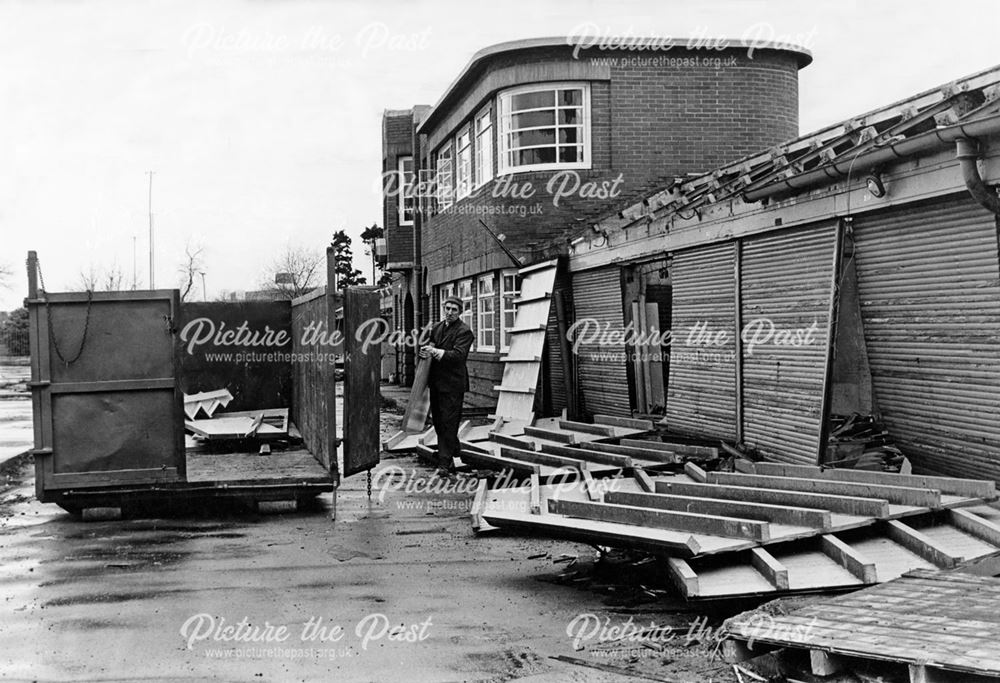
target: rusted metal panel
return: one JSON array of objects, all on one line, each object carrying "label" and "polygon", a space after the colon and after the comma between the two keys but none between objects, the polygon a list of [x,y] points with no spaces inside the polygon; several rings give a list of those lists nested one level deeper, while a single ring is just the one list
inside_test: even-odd
[{"label": "rusted metal panel", "polygon": [[327,297],[325,292],[320,296],[298,300],[292,302],[292,352],[299,361],[292,364],[294,394],[292,405],[292,420],[299,429],[310,452],[329,470],[336,470],[335,420],[331,422],[329,416],[335,408],[335,361],[343,349],[342,344],[332,345],[336,328],[329,323]]},{"label": "rusted metal panel", "polygon": [[996,219],[964,195],[858,218],[855,227],[857,270],[865,337],[877,405],[892,438],[918,469],[958,476],[1000,478],[1000,328],[1000,260],[998,256]]},{"label": "rusted metal panel", "polygon": [[344,394],[344,477],[370,469],[379,463],[380,448],[378,415],[380,408],[380,386],[381,344],[367,344],[364,336],[354,334],[364,322],[378,317],[380,313],[380,300],[377,290],[365,288],[347,288],[344,295],[345,363]]},{"label": "rusted metal panel", "polygon": [[576,350],[577,382],[581,410],[590,414],[631,415],[631,410],[626,367],[626,348],[623,340],[624,328],[620,267],[615,266],[573,274],[574,342]]},{"label": "rusted metal panel", "polygon": [[179,303],[176,290],[92,295],[85,293],[46,294],[31,300],[33,348],[39,351],[33,359],[33,387],[36,417],[41,423],[36,430],[36,464],[39,499],[48,500],[46,492],[72,488],[176,481],[184,478],[183,403],[177,380],[174,340]]},{"label": "rusted metal panel", "polygon": [[735,303],[734,244],[730,242],[674,254],[671,271],[673,290],[670,362],[666,416],[662,423],[673,431],[729,439],[736,436],[736,346],[734,328],[736,317]]},{"label": "rusted metal panel", "polygon": [[822,225],[751,238],[743,241],[741,262],[742,388],[743,441],[771,460],[801,464],[814,464],[817,460],[823,415],[823,398],[837,225],[830,221]]}]

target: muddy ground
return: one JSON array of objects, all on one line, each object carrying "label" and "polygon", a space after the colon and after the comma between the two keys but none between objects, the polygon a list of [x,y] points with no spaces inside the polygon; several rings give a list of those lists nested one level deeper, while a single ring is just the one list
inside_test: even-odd
[{"label": "muddy ground", "polygon": [[[469,524],[470,477],[451,477],[447,493],[408,493],[405,482],[431,481],[435,471],[409,456],[384,460],[375,473],[375,489],[368,499],[364,474],[345,480],[337,496],[335,520],[332,495],[321,496],[310,511],[265,516],[232,510],[192,510],[178,517],[83,523],[55,506],[36,503],[29,459],[13,462],[0,477],[0,680],[147,680],[474,681],[737,680],[731,669],[715,657],[714,628],[726,614],[688,606],[661,589],[662,568],[641,558],[611,554],[596,562],[598,551],[588,546],[524,536],[474,536]],[[400,412],[385,410],[382,429],[394,432]]]}]

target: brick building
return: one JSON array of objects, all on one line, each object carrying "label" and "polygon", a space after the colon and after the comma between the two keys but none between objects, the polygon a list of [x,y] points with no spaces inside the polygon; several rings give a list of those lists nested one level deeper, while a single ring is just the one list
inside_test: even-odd
[{"label": "brick building", "polygon": [[[562,37],[505,43],[479,51],[434,106],[385,112],[383,123],[383,170],[387,183],[383,217],[387,240],[387,268],[399,274],[394,284],[396,329],[415,329],[438,319],[440,299],[453,293],[465,301],[465,318],[477,336],[469,364],[472,385],[467,404],[484,407],[494,406],[517,290],[517,266],[568,254],[570,243],[587,233],[598,220],[681,178],[700,173],[798,135],[798,70],[812,61],[804,51],[732,44],[724,49],[688,49],[682,41],[648,50],[581,48]],[[558,343],[548,343],[536,408],[554,413],[568,404],[560,376],[571,371],[591,398],[590,412],[621,400],[629,407],[629,387],[636,388],[636,375],[624,363],[580,360],[577,368],[560,356]],[[575,319],[622,314],[623,271],[615,267],[572,276],[563,268],[555,286]],[[632,272],[631,286],[652,305],[662,300],[658,315],[669,317],[669,278],[662,253]],[[400,354],[399,369],[404,379],[412,374],[412,354]],[[654,410],[663,397],[649,395],[641,408]],[[548,328],[554,333],[558,328],[553,317]]]}]

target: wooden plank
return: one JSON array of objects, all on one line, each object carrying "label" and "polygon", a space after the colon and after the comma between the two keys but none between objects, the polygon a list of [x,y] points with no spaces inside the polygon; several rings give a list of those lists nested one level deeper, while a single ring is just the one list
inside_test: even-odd
[{"label": "wooden plank", "polygon": [[584,483],[584,487],[588,497],[592,501],[597,501],[601,500],[601,495],[590,472],[584,469],[582,472]]},{"label": "wooden plank", "polygon": [[532,515],[541,515],[540,490],[539,473],[531,473],[530,480],[529,509]]},{"label": "wooden plank", "polygon": [[485,479],[479,479],[470,512],[473,531],[479,531],[485,523],[482,517],[482,512],[485,507],[488,488],[488,481]]},{"label": "wooden plank", "polygon": [[551,430],[532,426],[525,426],[524,431],[525,435],[563,443],[572,444],[577,442],[577,438],[574,434],[555,430]]},{"label": "wooden plank", "polygon": [[704,469],[692,462],[686,462],[684,466],[684,470],[687,475],[696,482],[701,483],[705,483],[707,480],[707,474]]},{"label": "wooden plank", "polygon": [[753,540],[759,542],[766,542],[770,540],[770,527],[767,522],[719,516],[697,514],[601,503],[555,499],[549,499],[549,512],[578,518],[710,535]]},{"label": "wooden plank", "polygon": [[685,597],[692,597],[700,594],[698,576],[686,561],[682,559],[673,557],[667,557],[667,565],[670,577],[672,581],[680,590]]},{"label": "wooden plank", "polygon": [[788,569],[763,548],[753,548],[751,551],[751,565],[774,586],[778,590],[789,590],[789,584]]},{"label": "wooden plank", "polygon": [[737,472],[748,474],[757,474],[754,463],[744,459],[736,459],[734,462],[734,467]]},{"label": "wooden plank", "polygon": [[934,476],[911,475],[837,468],[822,468],[814,466],[794,465],[771,463],[756,463],[756,474],[772,476],[823,479],[873,484],[879,484],[940,490],[942,493],[991,500],[997,497],[996,486],[994,481],[955,478]]},{"label": "wooden plank", "polygon": [[848,545],[832,534],[828,534],[821,537],[821,548],[823,553],[835,561],[864,583],[871,584],[878,582],[876,564],[871,560]]},{"label": "wooden plank", "polygon": [[490,432],[490,440],[503,445],[526,450],[537,450],[536,445],[532,442],[516,436],[513,436],[499,432]]},{"label": "wooden plank", "polygon": [[880,498],[895,504],[935,508],[939,508],[941,504],[941,494],[938,490],[827,480],[716,472],[708,473],[708,482],[725,485],[748,486],[859,497]]},{"label": "wooden plank", "polygon": [[494,469],[500,470],[509,469],[517,472],[529,474],[536,474],[540,475],[540,464],[526,462],[489,453],[470,452],[466,454],[469,461],[474,460]]},{"label": "wooden plank", "polygon": [[994,523],[966,510],[958,509],[953,509],[948,511],[950,523],[959,529],[985,542],[1000,548],[1000,526]]},{"label": "wooden plank", "polygon": [[718,457],[718,449],[714,447],[701,446],[697,445],[648,440],[623,438],[620,443],[623,445],[634,446],[644,448],[657,448],[679,454],[685,454],[695,456],[702,456],[708,458],[713,458]]},{"label": "wooden plank", "polygon": [[632,459],[627,456],[618,455],[596,451],[584,448],[565,445],[551,444],[546,443],[541,445],[541,451],[544,452],[596,463],[604,464],[624,468],[630,468],[634,465]]},{"label": "wooden plank", "polygon": [[889,514],[889,502],[883,499],[866,498],[762,488],[695,483],[679,481],[656,481],[656,492],[743,501],[824,509],[845,514],[878,518],[886,518]]},{"label": "wooden plank", "polygon": [[678,460],[672,454],[656,450],[622,446],[616,444],[596,442],[587,442],[585,447],[589,450],[593,450],[636,458],[664,464],[677,464]]},{"label": "wooden plank", "polygon": [[606,437],[614,437],[616,433],[613,427],[605,425],[585,423],[567,420],[559,420],[559,428],[563,430],[588,433]]},{"label": "wooden plank", "polygon": [[527,387],[508,385],[507,386],[501,385],[494,385],[493,390],[497,392],[504,392],[516,394],[534,394],[537,389],[534,387]]},{"label": "wooden plank", "polygon": [[954,556],[926,536],[915,529],[897,520],[888,520],[886,529],[889,537],[894,541],[910,550],[938,567],[945,568],[951,568],[962,562],[964,558]]},{"label": "wooden plank", "polygon": [[418,363],[415,370],[413,382],[401,424],[404,432],[409,433],[423,432],[429,411],[429,397],[428,380],[432,362],[430,358],[421,358]]},{"label": "wooden plank", "polygon": [[593,416],[594,424],[602,424],[645,431],[652,431],[655,427],[653,422],[649,420],[630,418],[599,414]]},{"label": "wooden plank", "polygon": [[574,459],[537,451],[514,448],[506,446],[501,446],[500,451],[501,457],[510,458],[525,462],[534,463],[558,468],[563,467],[583,471],[587,469],[587,464],[580,460]]},{"label": "wooden plank", "polygon": [[642,491],[649,493],[655,492],[655,485],[652,479],[644,470],[638,468],[633,471],[633,476],[636,482]]},{"label": "wooden plank", "polygon": [[831,518],[829,511],[815,509],[698,497],[653,493],[640,493],[621,491],[606,493],[604,502],[620,504],[714,515],[731,516],[796,526],[806,526],[822,529],[830,528]]}]

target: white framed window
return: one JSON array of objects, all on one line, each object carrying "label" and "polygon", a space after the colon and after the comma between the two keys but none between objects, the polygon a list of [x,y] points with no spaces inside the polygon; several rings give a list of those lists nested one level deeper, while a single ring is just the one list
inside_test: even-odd
[{"label": "white framed window", "polygon": [[458,286],[458,297],[462,302],[462,312],[460,317],[465,324],[472,328],[473,322],[473,302],[472,279],[459,281]]},{"label": "white framed window", "polygon": [[472,189],[472,151],[471,126],[467,125],[457,134],[455,143],[456,153],[456,200],[469,196]]},{"label": "white framed window", "polygon": [[494,177],[493,168],[493,131],[491,113],[491,105],[486,105],[474,118],[475,152],[475,172],[474,187],[478,189]]},{"label": "white framed window", "polygon": [[515,303],[520,291],[520,283],[516,270],[506,270],[501,273],[501,287],[500,344],[502,352],[510,349],[510,330],[514,328],[516,308]]},{"label": "white framed window", "polygon": [[398,225],[403,226],[413,225],[413,221],[415,206],[413,156],[400,156],[397,161],[399,186],[398,199]]},{"label": "white framed window", "polygon": [[531,170],[562,169],[582,169],[591,167],[590,121],[590,84],[559,83],[518,87],[502,92],[499,98],[499,174]]},{"label": "white framed window", "polygon": [[437,193],[438,209],[444,209],[450,207],[453,203],[453,148],[452,141],[450,140],[440,147],[436,156],[436,171]]},{"label": "white framed window", "polygon": [[478,333],[477,348],[484,351],[494,351],[496,342],[495,299],[495,276],[491,274],[482,276],[478,279],[477,298]]},{"label": "white framed window", "polygon": [[439,304],[438,317],[438,321],[444,320],[444,303],[447,299],[455,296],[455,283],[449,283],[439,287],[439,295],[438,300]]}]

